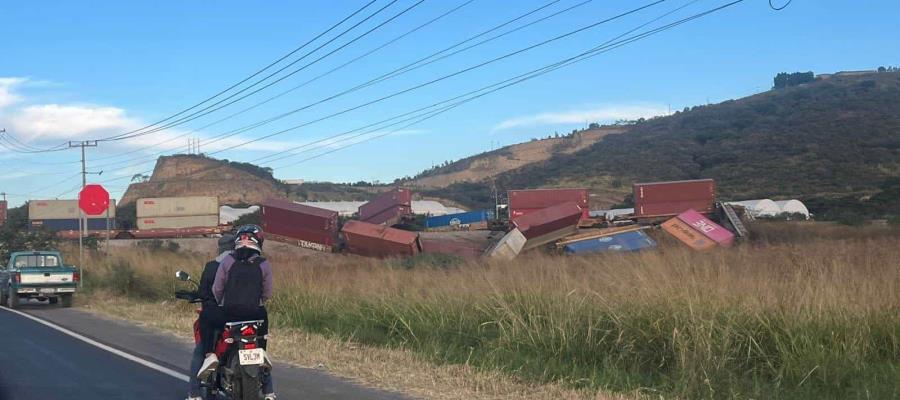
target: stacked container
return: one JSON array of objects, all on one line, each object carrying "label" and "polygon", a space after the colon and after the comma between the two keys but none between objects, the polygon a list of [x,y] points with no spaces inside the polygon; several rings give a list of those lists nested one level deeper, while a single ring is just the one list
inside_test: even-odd
[{"label": "stacked container", "polygon": [[177,197],[143,198],[137,200],[137,225],[139,230],[200,228],[215,227],[219,225],[219,206],[217,197],[201,196],[194,196],[190,197]]},{"label": "stacked container", "polygon": [[297,244],[302,247],[323,251],[330,252],[336,242],[338,231],[338,212],[304,205],[285,200],[275,199],[267,199],[262,205],[260,213],[262,221],[262,228],[267,236],[279,241]]},{"label": "stacked container", "polygon": [[634,214],[636,218],[672,217],[692,208],[700,213],[709,214],[715,210],[715,181],[711,179],[647,183],[634,183],[633,192],[635,205]]},{"label": "stacked container", "polygon": [[475,211],[437,216],[428,217],[425,221],[425,225],[426,229],[435,231],[454,230],[482,230],[488,228],[488,222],[494,217],[494,212],[487,210]]},{"label": "stacked container", "polygon": [[[28,203],[28,210],[29,226],[34,229],[44,228],[55,231],[74,230],[79,230],[79,219],[81,215],[77,200],[33,200]],[[87,219],[87,230],[107,230],[107,214],[92,216],[84,215]],[[108,211],[109,223],[109,228],[112,229],[116,226],[115,222],[116,212],[115,200],[111,200]]]},{"label": "stacked container", "polygon": [[382,258],[393,257],[412,256],[418,254],[421,250],[418,234],[411,232],[360,221],[348,221],[343,227],[341,231],[349,253],[365,256]]},{"label": "stacked container", "polygon": [[411,191],[406,188],[395,188],[393,190],[379,194],[377,197],[359,207],[359,220],[374,224],[390,226],[397,224],[406,216],[412,214],[412,209],[411,205],[412,199]]},{"label": "stacked container", "polygon": [[589,218],[589,193],[588,189],[576,188],[578,189],[543,189],[521,190],[512,190],[508,191],[509,218],[513,219],[531,213],[536,212],[542,209],[568,202],[573,202],[581,208],[582,212],[582,219]]}]

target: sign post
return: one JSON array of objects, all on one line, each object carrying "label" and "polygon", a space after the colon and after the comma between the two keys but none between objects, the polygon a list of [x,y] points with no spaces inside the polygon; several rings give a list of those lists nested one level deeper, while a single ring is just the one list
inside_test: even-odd
[{"label": "sign post", "polygon": [[[79,193],[78,203],[81,210],[86,216],[94,216],[101,215],[108,212],[110,200],[108,191],[100,185],[96,184],[90,184],[84,186]],[[84,277],[83,272],[84,260],[83,237],[88,228],[87,223],[87,218],[84,218],[84,229],[80,230],[80,259],[79,272],[80,278],[79,285],[83,286]]]}]

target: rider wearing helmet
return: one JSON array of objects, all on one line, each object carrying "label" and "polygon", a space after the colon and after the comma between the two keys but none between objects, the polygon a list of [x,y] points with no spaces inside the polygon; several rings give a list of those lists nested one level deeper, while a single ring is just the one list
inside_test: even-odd
[{"label": "rider wearing helmet", "polygon": [[[235,233],[234,251],[222,260],[216,273],[212,289],[216,300],[223,308],[226,321],[263,320],[258,333],[263,338],[260,342],[262,348],[266,348],[265,336],[268,332],[268,317],[265,304],[273,295],[273,276],[271,266],[262,255],[264,238],[261,228],[255,225],[243,225]],[[200,371],[200,376],[205,377],[218,367],[218,359],[214,353],[208,353]],[[270,379],[266,379],[263,391],[266,395],[266,399],[275,398]]]}]

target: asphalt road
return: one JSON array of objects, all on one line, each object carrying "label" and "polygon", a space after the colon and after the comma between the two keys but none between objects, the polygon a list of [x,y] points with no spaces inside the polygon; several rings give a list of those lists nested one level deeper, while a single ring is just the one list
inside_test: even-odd
[{"label": "asphalt road", "polygon": [[[23,316],[0,308],[0,338],[3,338],[0,353],[0,400],[37,399],[184,399],[187,391],[186,374],[193,345],[170,335],[103,318],[75,309],[65,309],[45,304],[32,303],[23,306],[19,311],[80,335],[85,339],[106,347],[106,350]],[[277,363],[274,373],[279,399],[340,400],[360,399],[381,400],[398,400],[406,398],[398,394],[366,388],[313,369],[299,368]]]}]

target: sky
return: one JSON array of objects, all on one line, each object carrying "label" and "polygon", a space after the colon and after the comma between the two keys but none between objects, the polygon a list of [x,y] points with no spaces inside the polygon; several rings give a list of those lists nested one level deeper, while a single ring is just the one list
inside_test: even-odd
[{"label": "sky", "polygon": [[[766,0],[749,0],[641,40],[625,43],[595,56],[458,104],[441,102],[576,56],[629,32],[633,35],[727,4],[728,0],[516,0],[352,0],[277,2],[211,1],[61,1],[0,3],[0,126],[8,135],[0,149],[0,158],[9,168],[0,177],[0,188],[14,205],[30,199],[75,198],[80,181],[78,149],[22,154],[21,149],[48,149],[72,140],[97,140],[136,131],[146,133],[126,140],[108,140],[86,150],[87,164],[89,182],[101,183],[119,198],[134,175],[151,172],[157,155],[187,153],[189,137],[200,141],[200,151],[215,157],[272,167],[277,178],[313,181],[391,181],[442,163],[533,138],[580,129],[591,123],[664,115],[686,107],[738,98],[769,89],[776,72],[812,71],[819,73],[900,65],[900,24],[895,23],[900,4],[890,1],[793,0],[784,10],[774,11]],[[206,103],[202,102],[262,70],[259,74]],[[314,39],[349,15],[344,23]]]}]

